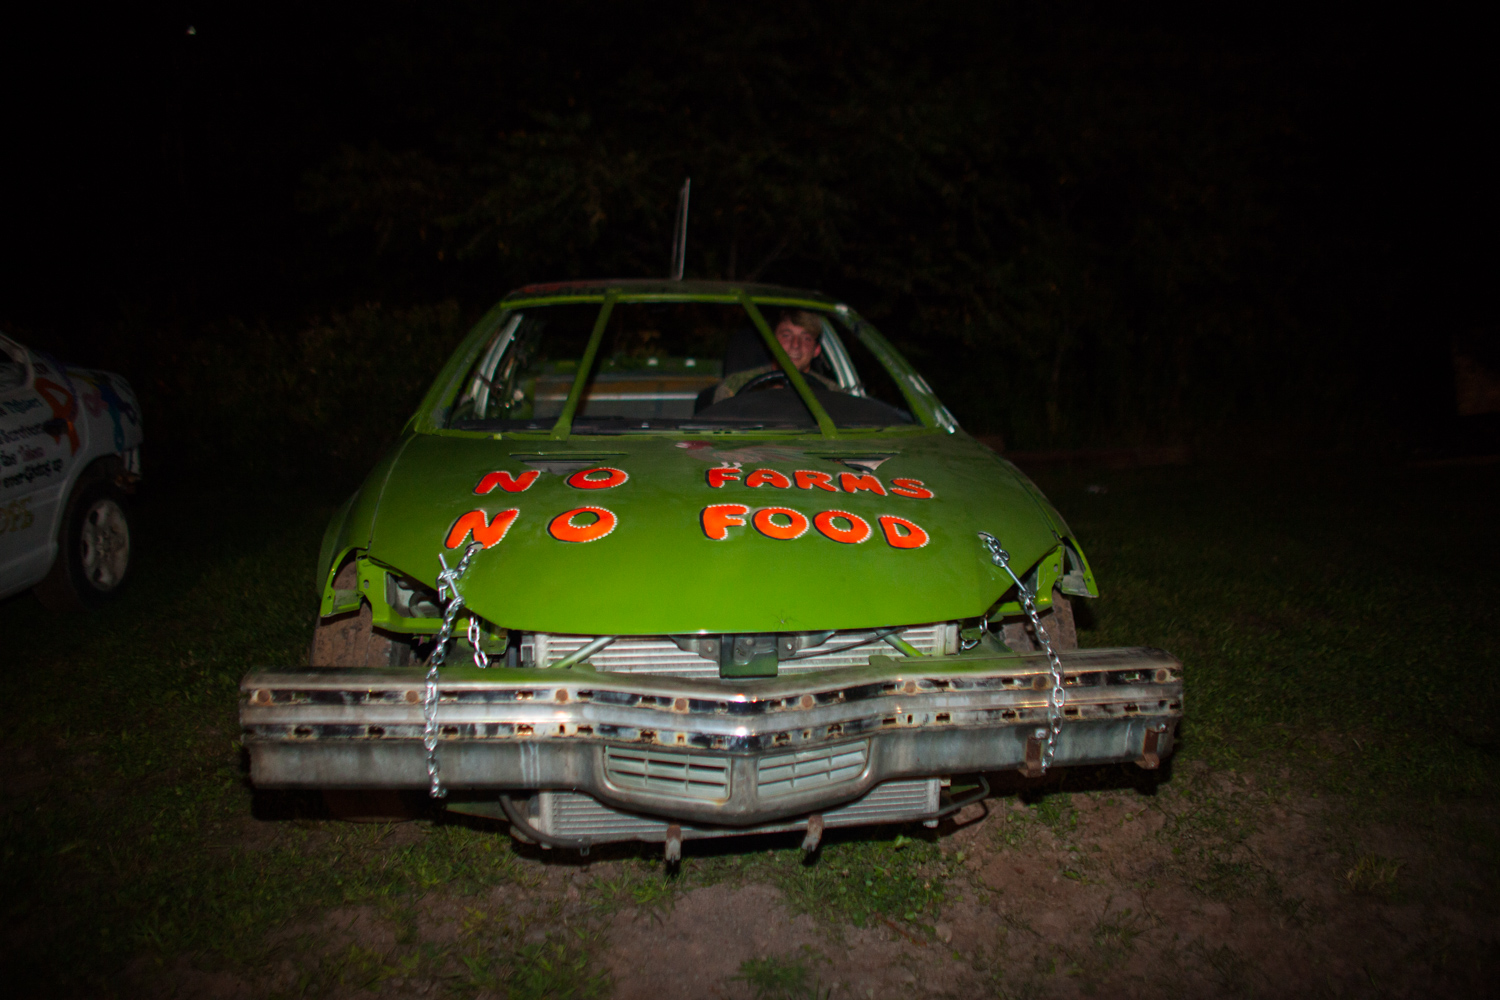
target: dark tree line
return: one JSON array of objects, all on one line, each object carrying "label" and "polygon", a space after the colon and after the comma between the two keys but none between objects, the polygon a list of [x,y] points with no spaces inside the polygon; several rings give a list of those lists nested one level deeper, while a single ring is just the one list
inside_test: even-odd
[{"label": "dark tree line", "polygon": [[[517,284],[565,277],[665,275],[677,186],[694,178],[687,275],[813,286],[845,297],[898,341],[971,429],[1002,433],[1017,446],[1225,440],[1251,431],[1351,443],[1381,427],[1403,345],[1396,219],[1380,213],[1380,190],[1399,166],[1359,148],[1392,108],[1371,69],[1377,43],[1335,22],[1215,19],[1189,8],[956,3],[560,3],[368,4],[352,15],[314,14],[296,37],[241,20],[203,29],[252,39],[174,57],[190,124],[168,132],[197,147],[200,197],[232,225],[237,203],[215,176],[250,184],[258,235],[242,255],[259,286],[249,293],[217,272],[197,283],[220,289],[198,316],[240,316],[273,337],[305,316],[377,301],[398,309],[455,299],[471,315]],[[284,76],[281,88],[242,94],[250,70]],[[251,114],[258,93],[281,112]],[[213,122],[215,94],[231,112]]]}]

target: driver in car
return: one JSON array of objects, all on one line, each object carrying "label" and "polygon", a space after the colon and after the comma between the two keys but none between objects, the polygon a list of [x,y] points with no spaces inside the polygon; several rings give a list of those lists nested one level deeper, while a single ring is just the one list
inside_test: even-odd
[{"label": "driver in car", "polygon": [[[838,384],[828,377],[810,370],[812,363],[822,354],[821,343],[822,319],[817,313],[807,310],[786,310],[781,314],[774,331],[776,338],[797,370],[806,376],[817,380],[829,389],[840,390]],[[773,363],[735,372],[726,377],[715,390],[712,402],[717,403],[734,396],[754,380],[780,369]]]}]

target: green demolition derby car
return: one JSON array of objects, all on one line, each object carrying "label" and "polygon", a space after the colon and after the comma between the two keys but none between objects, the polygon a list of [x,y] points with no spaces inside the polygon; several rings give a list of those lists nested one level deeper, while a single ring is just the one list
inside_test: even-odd
[{"label": "green demolition derby car", "polygon": [[1052,504],[1015,467],[963,432],[924,381],[875,329],[844,304],[817,293],[740,282],[614,281],[533,285],[513,292],[480,321],[444,367],[399,440],[329,524],[319,560],[320,616],[307,669],[253,672],[242,681],[241,720],[257,787],[365,791],[426,789],[455,810],[506,819],[518,838],[570,849],[626,839],[660,842],[674,859],[684,839],[798,830],[811,851],[827,826],[937,820],[985,791],[983,773],[1128,761],[1153,769],[1171,751],[1182,704],[1182,665],[1156,648],[1078,650],[1069,599],[1098,595],[1084,551]]}]

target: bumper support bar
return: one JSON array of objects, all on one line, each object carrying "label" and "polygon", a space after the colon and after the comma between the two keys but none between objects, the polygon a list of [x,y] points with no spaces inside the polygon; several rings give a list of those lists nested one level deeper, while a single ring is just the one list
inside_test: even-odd
[{"label": "bumper support bar", "polygon": [[[582,791],[615,808],[702,823],[744,826],[827,810],[890,780],[1036,767],[1027,746],[1046,722],[1051,670],[1043,654],[895,658],[873,655],[868,665],[765,679],[708,680],[598,672],[586,667],[551,671],[458,667],[444,671],[438,709],[439,747],[445,783],[451,789]],[[241,683],[241,722],[255,784],[270,788],[413,789],[425,788],[421,670],[332,669],[252,672]],[[1182,707],[1182,667],[1174,657],[1155,648],[1073,650],[1061,654],[1068,700],[1054,764],[1157,763],[1169,756]]]}]

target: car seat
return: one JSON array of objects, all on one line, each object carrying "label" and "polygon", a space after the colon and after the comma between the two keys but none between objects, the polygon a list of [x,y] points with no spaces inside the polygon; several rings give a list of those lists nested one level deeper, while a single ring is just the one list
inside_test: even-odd
[{"label": "car seat", "polygon": [[[760,333],[753,325],[747,323],[740,326],[730,335],[725,351],[721,372],[721,379],[727,378],[734,373],[775,364]],[[717,384],[700,391],[693,408],[695,414],[712,405]]]}]

